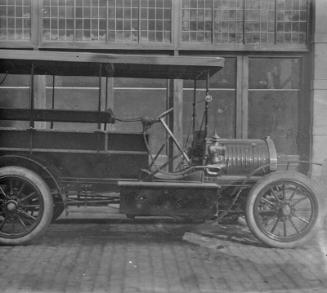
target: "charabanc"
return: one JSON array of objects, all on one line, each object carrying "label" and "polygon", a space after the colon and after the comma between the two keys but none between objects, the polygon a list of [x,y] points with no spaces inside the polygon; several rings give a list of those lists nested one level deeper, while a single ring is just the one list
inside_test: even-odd
[{"label": "charabanc", "polygon": [[[220,221],[228,218],[232,221],[244,216],[252,233],[267,246],[285,248],[295,247],[302,244],[311,237],[318,217],[318,200],[310,179],[302,173],[286,169],[280,170],[277,152],[273,140],[269,137],[258,139],[223,139],[216,133],[209,137],[209,111],[211,99],[209,81],[211,76],[223,68],[224,59],[216,57],[133,55],[75,52],[60,52],[16,50],[0,50],[0,73],[4,76],[11,74],[29,74],[31,79],[29,102],[29,108],[9,107],[0,107],[0,119],[4,121],[24,121],[29,125],[25,129],[10,127],[0,127],[0,243],[12,245],[24,244],[39,236],[68,206],[119,204],[120,212],[131,218],[142,216],[164,216],[206,220],[213,219]],[[101,79],[111,77],[153,78],[193,80],[195,88],[198,80],[204,80],[207,88],[200,97],[194,89],[191,139],[186,145],[178,141],[167,121],[173,114],[174,108],[168,109],[156,117],[119,117],[110,109],[103,109],[101,102]],[[54,82],[55,76],[91,76],[99,78],[99,103],[97,111],[54,109],[55,86],[53,81],[51,105],[44,109],[35,107],[33,79],[37,75],[49,75]],[[92,123],[99,126],[96,131],[58,130],[53,127],[53,122]],[[151,149],[149,130],[156,123],[166,131],[165,143],[155,152]],[[121,123],[139,122],[143,131],[131,133],[110,130],[110,125],[117,121]],[[203,114],[196,113],[196,106],[199,101],[203,103]],[[50,127],[40,128],[34,126],[43,121]],[[201,116],[201,124],[194,121]],[[164,157],[163,152],[168,149],[168,155]]]}]

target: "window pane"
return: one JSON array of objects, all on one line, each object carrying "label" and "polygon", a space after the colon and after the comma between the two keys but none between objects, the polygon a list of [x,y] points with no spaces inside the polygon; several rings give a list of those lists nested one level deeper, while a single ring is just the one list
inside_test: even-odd
[{"label": "window pane", "polygon": [[239,43],[260,45],[280,43],[305,44],[307,37],[308,11],[309,7],[308,0],[245,0],[182,0],[182,41],[189,42],[233,43]]},{"label": "window pane", "polygon": [[277,0],[277,8],[276,13],[277,23],[276,27],[277,27],[276,35],[277,39],[277,43],[302,43],[302,44],[306,42],[307,33],[308,11],[308,4],[306,0]]},{"label": "window pane", "polygon": [[[98,107],[98,89],[97,78],[87,77],[62,77],[56,76],[55,81],[55,109],[76,110],[86,110],[97,111]],[[93,123],[88,123],[54,122],[54,128],[58,130],[76,130],[91,131],[97,129],[97,124]],[[47,109],[51,108],[52,96],[52,76],[46,76],[47,89],[46,91]]]},{"label": "window pane", "polygon": [[[235,89],[236,87],[236,58],[230,57],[225,57],[224,68],[219,71],[210,78],[210,88],[222,88]],[[184,83],[184,88],[193,88],[194,82],[190,80],[185,80]],[[197,88],[200,88],[204,89],[206,85],[206,81],[199,81],[201,80],[197,81]]]},{"label": "window pane", "polygon": [[249,69],[250,73],[249,84],[249,89],[297,89],[300,87],[300,60],[296,58],[292,59],[288,58],[251,58],[249,62]]},{"label": "window pane", "polygon": [[182,5],[182,39],[185,41],[210,42],[212,37],[212,1],[194,0],[183,0]]},{"label": "window pane", "polygon": [[31,28],[31,0],[23,1],[25,2],[17,1],[10,1],[0,0],[0,40],[30,40]]},{"label": "window pane", "polygon": [[275,142],[278,154],[295,155],[300,153],[303,148],[298,141],[303,131],[304,124],[300,121],[307,118],[301,114],[306,110],[303,106],[301,86],[301,59],[297,58],[250,58],[249,63],[248,123],[248,134],[249,138],[262,138],[270,135]]},{"label": "window pane", "polygon": [[[11,75],[9,73],[3,82],[0,87],[0,97],[1,95],[0,103],[0,107],[9,108],[25,108],[25,109],[29,108],[30,102],[30,76],[26,75]],[[0,127],[12,127],[25,129],[29,127],[29,122],[25,121],[0,121]],[[4,74],[0,74],[0,79],[4,78]]]},{"label": "window pane", "polygon": [[233,1],[226,1],[220,0],[218,1],[214,1],[214,16],[215,14],[214,23],[214,41],[218,43],[239,43],[243,41],[243,8],[241,0]]},{"label": "window pane", "polygon": [[[98,87],[99,84],[98,77],[77,76],[55,76],[55,86],[66,87]],[[48,75],[46,77],[46,85],[52,87],[52,83],[53,81],[52,76]]]},{"label": "window pane", "polygon": [[105,37],[103,31],[103,22],[106,23],[106,15],[107,7],[105,2],[101,1],[76,1],[76,6],[72,0],[62,1],[48,0],[43,3],[42,19],[43,29],[43,38],[46,40],[52,40],[71,41],[73,40],[78,41],[105,40]]},{"label": "window pane", "polygon": [[163,0],[149,0],[147,1],[141,1],[140,6],[140,17],[142,33],[141,34],[141,41],[169,42],[171,42],[171,1]]},{"label": "window pane", "polygon": [[159,79],[141,78],[114,78],[114,87],[136,87],[140,88],[145,87],[150,89],[151,88],[161,88],[166,89],[167,85],[167,80],[163,79]]},{"label": "window pane", "polygon": [[277,153],[282,154],[297,154],[298,152],[297,138],[299,130],[298,129],[298,105],[299,93],[286,91],[285,92],[277,91],[249,91],[249,121],[248,134],[249,138],[262,138],[267,136],[271,136],[275,143],[277,149]]},{"label": "window pane", "polygon": [[[165,110],[165,104],[166,90],[120,90],[114,90],[114,109],[116,117],[128,118],[132,118],[145,116],[150,117],[155,117]],[[150,137],[150,146],[154,153],[158,150],[165,141],[165,131],[158,123],[149,129]],[[140,122],[130,123],[120,123],[118,122],[113,125],[113,129],[121,131],[142,132],[142,126]]]},{"label": "window pane", "polygon": [[[226,91],[222,90],[220,91],[211,91],[210,93],[213,97],[213,101],[209,105],[208,135],[208,136],[212,136],[216,133],[223,138],[231,138],[235,137],[235,91]],[[193,90],[184,90],[183,110],[183,114],[184,144],[186,141],[190,142],[192,132],[193,94]],[[199,129],[202,121],[204,110],[204,102],[200,102],[204,100],[205,95],[205,91],[197,91],[197,100],[199,103],[196,104],[196,129]]]}]

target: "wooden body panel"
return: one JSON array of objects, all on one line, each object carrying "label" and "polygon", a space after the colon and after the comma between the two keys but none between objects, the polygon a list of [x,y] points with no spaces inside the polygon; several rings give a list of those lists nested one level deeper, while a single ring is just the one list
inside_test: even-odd
[{"label": "wooden body panel", "polygon": [[0,129],[0,155],[14,154],[34,157],[35,161],[46,162],[47,166],[52,166],[59,170],[61,179],[77,180],[92,181],[99,179],[104,180],[109,180],[121,178],[136,179],[138,177],[140,169],[147,167],[148,161],[148,157],[144,140],[143,134],[131,133],[116,133],[100,131],[92,132],[69,132],[49,130],[41,130],[29,129],[25,130],[9,129]]},{"label": "wooden body panel", "polygon": [[216,210],[217,191],[219,186],[215,184],[199,182],[195,183],[185,182],[119,182],[120,190],[120,212],[125,213],[131,216],[176,216],[196,219],[197,218],[210,218],[215,214]]}]

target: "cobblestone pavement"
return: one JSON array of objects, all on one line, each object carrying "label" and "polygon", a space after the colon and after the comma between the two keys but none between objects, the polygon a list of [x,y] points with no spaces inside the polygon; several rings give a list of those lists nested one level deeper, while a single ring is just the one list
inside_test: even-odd
[{"label": "cobblestone pavement", "polygon": [[[266,248],[254,240],[244,226],[229,227],[207,226],[203,224],[192,225],[188,223],[154,219],[137,219],[136,222],[118,217],[107,219],[63,219],[52,225],[43,237],[31,245],[14,247],[0,246],[0,293],[20,292],[111,292],[150,292],[265,292],[327,292],[327,260],[326,253],[327,244],[326,233],[322,230],[317,239],[303,248],[288,250]],[[215,237],[211,236],[214,229]]]}]

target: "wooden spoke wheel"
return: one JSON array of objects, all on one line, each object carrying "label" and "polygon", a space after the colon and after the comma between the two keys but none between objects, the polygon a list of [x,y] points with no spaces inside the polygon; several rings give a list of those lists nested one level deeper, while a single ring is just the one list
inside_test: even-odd
[{"label": "wooden spoke wheel", "polygon": [[23,244],[30,241],[41,234],[51,222],[53,215],[53,201],[48,187],[44,181],[37,174],[25,168],[12,166],[0,168],[0,243],[12,245]]},{"label": "wooden spoke wheel", "polygon": [[290,248],[301,245],[312,236],[314,226],[318,217],[318,202],[313,187],[309,178],[297,172],[288,172],[275,172],[264,177],[255,184],[249,193],[246,208],[246,218],[250,229],[256,237],[269,246],[283,248]]}]

